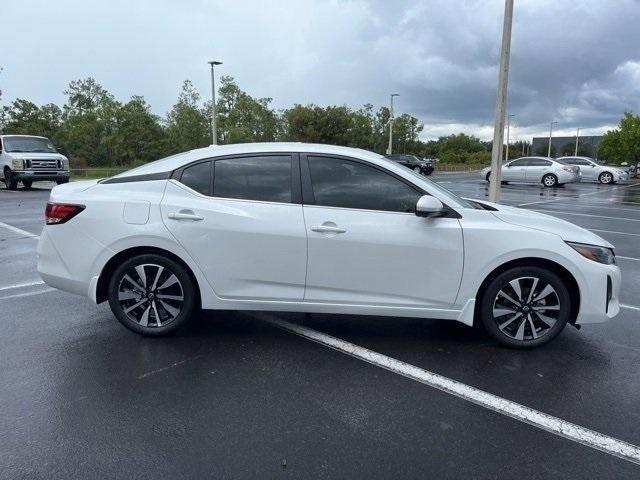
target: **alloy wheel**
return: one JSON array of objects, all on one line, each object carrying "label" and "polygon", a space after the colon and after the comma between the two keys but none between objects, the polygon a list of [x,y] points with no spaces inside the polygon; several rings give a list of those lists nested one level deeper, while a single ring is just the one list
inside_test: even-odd
[{"label": "alloy wheel", "polygon": [[120,280],[117,293],[120,306],[127,317],[143,327],[155,328],[165,326],[176,319],[182,310],[185,300],[183,287],[177,276],[168,268],[160,265],[149,263],[131,266]]},{"label": "alloy wheel", "polygon": [[600,179],[601,183],[606,184],[608,184],[612,182],[612,176],[610,173],[606,172],[600,175]]},{"label": "alloy wheel", "polygon": [[556,180],[554,176],[550,175],[548,175],[544,177],[543,182],[546,185],[544,186],[552,187],[556,184]]},{"label": "alloy wheel", "polygon": [[560,317],[561,310],[560,297],[551,284],[537,277],[527,276],[517,278],[510,281],[501,288],[495,298],[493,304],[493,319],[501,333],[512,339],[523,342],[535,340],[547,334],[554,326]]}]

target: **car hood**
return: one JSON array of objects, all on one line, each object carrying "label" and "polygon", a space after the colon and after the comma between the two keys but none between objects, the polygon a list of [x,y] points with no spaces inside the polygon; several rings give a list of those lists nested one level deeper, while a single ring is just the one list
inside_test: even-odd
[{"label": "car hood", "polygon": [[593,245],[604,246],[610,248],[614,246],[604,239],[590,231],[571,223],[553,216],[521,208],[513,207],[480,200],[476,202],[491,206],[497,210],[490,212],[499,219],[507,223],[559,235],[563,240],[568,241]]}]

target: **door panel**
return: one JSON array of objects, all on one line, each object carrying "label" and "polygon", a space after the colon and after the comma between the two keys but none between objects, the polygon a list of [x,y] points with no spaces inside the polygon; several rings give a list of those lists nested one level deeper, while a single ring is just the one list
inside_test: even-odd
[{"label": "door panel", "polygon": [[202,196],[174,181],[169,181],[167,186],[161,209],[164,222],[168,229],[202,269],[217,295],[225,298],[299,301],[303,300],[307,255],[307,241],[301,204],[275,203]]},{"label": "door panel", "polygon": [[537,162],[535,158],[526,169],[526,180],[532,183],[536,183],[541,181],[544,175],[552,170],[552,163],[543,161],[538,161]]},{"label": "door panel", "polygon": [[511,165],[513,166],[506,167],[506,166],[502,168],[502,179],[505,181],[525,181],[526,173],[526,167],[523,165]]},{"label": "door panel", "polygon": [[308,237],[308,263],[305,301],[371,305],[448,307],[455,301],[462,274],[463,260],[463,242],[460,224],[456,218],[422,218],[412,214],[305,205],[304,214]]}]

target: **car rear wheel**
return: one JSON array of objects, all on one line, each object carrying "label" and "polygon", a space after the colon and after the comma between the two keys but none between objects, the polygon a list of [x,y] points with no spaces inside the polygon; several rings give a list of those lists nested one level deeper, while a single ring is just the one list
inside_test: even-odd
[{"label": "car rear wheel", "polygon": [[514,348],[530,348],[540,346],[554,339],[564,328],[571,314],[571,301],[569,292],[563,280],[553,272],[539,267],[516,267],[497,276],[487,287],[481,300],[480,309],[481,321],[487,332],[502,345]]},{"label": "car rear wheel", "polygon": [[415,166],[414,168],[413,166],[413,171],[419,174],[423,173],[422,172],[422,170],[419,166]]},{"label": "car rear wheel", "polygon": [[189,274],[183,266],[173,260],[158,254],[142,254],[126,260],[114,271],[109,284],[109,304],[114,315],[128,329],[145,336],[161,336],[171,334],[188,322],[196,311],[196,287]]},{"label": "car rear wheel", "polygon": [[542,182],[545,187],[553,187],[557,186],[558,182],[558,180],[556,176],[552,174],[547,174],[542,178]]},{"label": "car rear wheel", "polygon": [[609,172],[604,172],[599,175],[599,182],[602,184],[609,184],[613,183],[613,175]]},{"label": "car rear wheel", "polygon": [[7,189],[10,190],[16,190],[18,182],[11,170],[7,167],[4,171],[4,181]]},{"label": "car rear wheel", "polygon": [[29,180],[25,181],[23,179],[22,183],[25,189],[31,189],[32,185],[32,181]]},{"label": "car rear wheel", "polygon": [[490,178],[491,172],[487,172],[486,176],[485,177],[486,181],[489,182],[490,182]]}]

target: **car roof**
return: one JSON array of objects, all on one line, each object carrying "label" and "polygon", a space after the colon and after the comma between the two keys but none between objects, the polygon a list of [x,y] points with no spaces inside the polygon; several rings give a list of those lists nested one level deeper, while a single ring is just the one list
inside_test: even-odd
[{"label": "car roof", "polygon": [[181,153],[152,162],[114,176],[117,178],[140,175],[145,175],[172,171],[194,161],[230,155],[269,153],[311,153],[341,155],[354,157],[371,161],[375,163],[385,163],[384,156],[361,149],[331,145],[289,142],[270,142],[266,143],[248,143],[224,145],[214,145]]},{"label": "car roof", "polygon": [[4,138],[7,137],[22,137],[37,138],[48,139],[47,137],[35,135],[15,134],[2,134],[0,137]]}]

